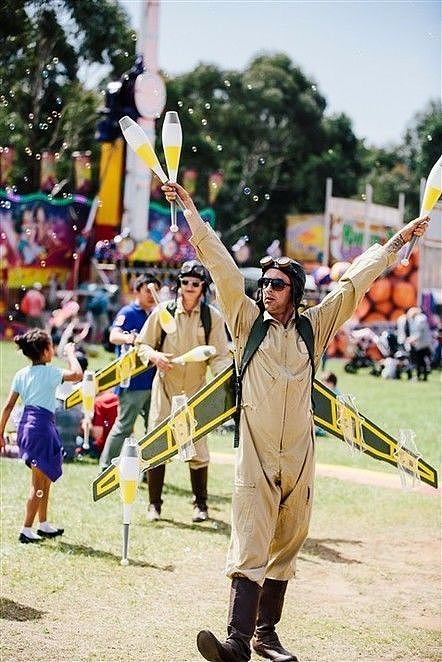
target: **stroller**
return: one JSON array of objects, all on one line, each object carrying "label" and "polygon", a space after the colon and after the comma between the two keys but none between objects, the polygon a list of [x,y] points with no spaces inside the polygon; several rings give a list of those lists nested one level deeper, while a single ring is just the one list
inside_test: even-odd
[{"label": "stroller", "polygon": [[356,374],[360,368],[374,368],[374,361],[370,357],[366,355],[366,348],[361,343],[357,343],[354,354],[350,360],[344,365],[344,369],[347,373],[352,374]]},{"label": "stroller", "polygon": [[351,358],[344,366],[345,371],[350,374],[356,374],[360,368],[369,368],[373,371],[375,364],[374,360],[366,353],[371,344],[377,344],[378,340],[378,336],[369,328],[363,328],[361,329],[355,330],[351,333],[350,340],[353,345],[353,354]]}]

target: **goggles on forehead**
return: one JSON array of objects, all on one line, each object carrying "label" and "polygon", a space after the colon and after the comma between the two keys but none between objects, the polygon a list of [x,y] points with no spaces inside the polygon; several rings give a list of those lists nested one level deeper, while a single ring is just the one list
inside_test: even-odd
[{"label": "goggles on forehead", "polygon": [[266,270],[271,267],[283,270],[287,269],[291,264],[293,262],[291,258],[284,256],[278,258],[274,258],[268,255],[264,257],[260,260],[260,265],[263,270]]},{"label": "goggles on forehead", "polygon": [[287,283],[281,278],[273,278],[263,277],[258,280],[258,286],[260,289],[264,289],[270,286],[273,290],[277,291],[281,291],[285,289],[285,287],[291,287],[291,283]]},{"label": "goggles on forehead", "polygon": [[199,276],[205,280],[206,278],[206,272],[204,266],[191,261],[189,262],[184,262],[180,270],[180,276],[187,274],[191,274],[192,273]]}]

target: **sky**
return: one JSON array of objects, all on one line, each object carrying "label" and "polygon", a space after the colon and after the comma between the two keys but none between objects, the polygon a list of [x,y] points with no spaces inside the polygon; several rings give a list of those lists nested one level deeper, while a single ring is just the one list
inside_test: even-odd
[{"label": "sky", "polygon": [[[158,67],[170,76],[190,71],[201,62],[214,64],[223,69],[244,70],[257,53],[285,52],[318,87],[318,91],[327,99],[327,114],[345,113],[351,118],[354,131],[359,138],[365,138],[367,145],[380,147],[398,144],[416,112],[424,110],[428,101],[441,97],[441,5],[439,0],[404,1],[338,0],[283,1],[231,0],[160,0]],[[144,0],[120,0],[136,30],[140,29]]]}]

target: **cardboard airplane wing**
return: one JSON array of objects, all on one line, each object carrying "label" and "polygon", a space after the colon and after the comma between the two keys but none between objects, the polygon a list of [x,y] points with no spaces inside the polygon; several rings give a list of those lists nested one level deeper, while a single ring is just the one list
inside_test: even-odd
[{"label": "cardboard airplane wing", "polygon": [[[95,372],[96,394],[100,393],[116,386],[127,376],[133,377],[143,372],[149,368],[140,360],[135,347],[127,353],[111,362],[109,365]],[[68,409],[82,403],[82,392],[80,386],[67,396],[64,402],[65,409]]]},{"label": "cardboard airplane wing", "polygon": [[[394,438],[350,406],[344,403],[329,389],[317,380],[314,380],[313,394],[315,405],[314,419],[316,423],[333,435],[351,444],[356,448],[376,459],[402,468],[433,487],[437,487],[437,473],[428,463],[407,448],[400,446]],[[195,441],[232,417],[236,410],[232,383],[234,372],[232,367],[228,367],[187,401],[188,413],[196,421],[192,436]],[[174,417],[169,416],[153,430],[141,438],[138,442],[143,460],[152,468],[169,460],[179,451],[174,433],[177,413]],[[93,481],[93,499],[97,501],[118,488],[118,477],[115,467],[111,466]]]}]

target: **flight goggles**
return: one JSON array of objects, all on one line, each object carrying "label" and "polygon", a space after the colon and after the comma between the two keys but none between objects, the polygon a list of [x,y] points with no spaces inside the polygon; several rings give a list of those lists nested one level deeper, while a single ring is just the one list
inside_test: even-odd
[{"label": "flight goggles", "polygon": [[198,277],[205,281],[207,280],[207,273],[203,265],[196,261],[191,260],[183,263],[179,273],[179,277],[187,275],[193,275]]},{"label": "flight goggles", "polygon": [[260,260],[260,265],[263,270],[266,270],[272,267],[277,269],[284,270],[288,269],[293,262],[291,258],[284,256],[278,258],[274,258],[268,255],[264,257]]}]

